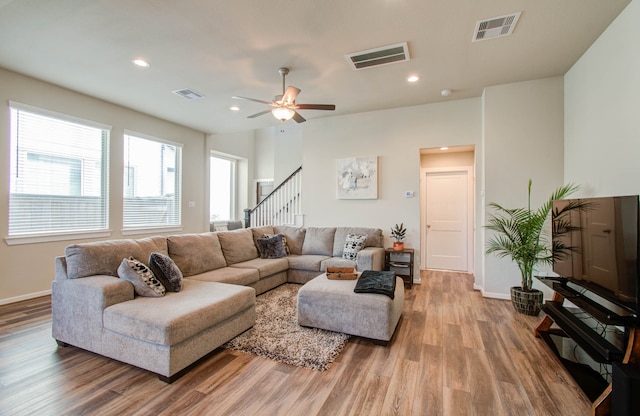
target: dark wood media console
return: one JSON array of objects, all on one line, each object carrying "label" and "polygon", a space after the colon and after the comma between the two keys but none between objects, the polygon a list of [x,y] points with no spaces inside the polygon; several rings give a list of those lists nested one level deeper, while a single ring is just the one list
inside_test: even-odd
[{"label": "dark wood media console", "polygon": [[[552,335],[567,337],[572,339],[577,344],[597,363],[618,363],[640,365],[640,330],[638,326],[638,321],[634,317],[608,309],[582,292],[569,286],[564,278],[538,277],[537,279],[555,291],[552,300],[545,303],[542,308],[546,315],[535,329],[535,336],[544,339],[564,363],[563,359],[551,339]],[[571,368],[567,368],[593,402],[592,409],[592,415],[598,416],[611,414],[611,398],[612,386],[604,381],[598,381],[596,376],[592,382],[585,382],[577,378]],[[625,328],[625,345],[621,348],[611,342],[595,330],[582,319],[578,318],[575,313],[564,305],[565,298],[596,320],[605,325],[612,325]],[[560,328],[551,328],[554,323]]]}]

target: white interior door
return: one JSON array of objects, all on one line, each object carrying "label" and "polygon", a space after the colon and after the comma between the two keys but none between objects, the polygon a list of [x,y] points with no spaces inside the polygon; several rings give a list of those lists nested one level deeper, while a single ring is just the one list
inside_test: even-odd
[{"label": "white interior door", "polygon": [[469,203],[469,174],[467,170],[451,172],[426,172],[426,265],[428,269],[438,269],[460,271],[468,271]]}]

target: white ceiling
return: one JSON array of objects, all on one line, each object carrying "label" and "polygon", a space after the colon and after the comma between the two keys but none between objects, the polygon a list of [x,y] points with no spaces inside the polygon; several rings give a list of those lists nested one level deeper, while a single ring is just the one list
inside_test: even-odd
[{"label": "white ceiling", "polygon": [[[268,114],[251,120],[245,117],[268,108],[262,104],[231,99],[235,95],[271,100],[282,89],[278,68],[284,66],[292,68],[286,83],[301,88],[297,103],[336,104],[336,111],[299,111],[307,119],[428,103],[479,96],[485,86],[564,75],[631,0],[208,0],[0,0],[0,66],[205,132],[216,133],[255,129],[281,123]],[[403,42],[408,42],[411,61],[353,72],[344,54]],[[523,12],[512,36],[477,42],[471,41],[476,21],[520,11]],[[188,87],[207,96],[191,102],[171,92]],[[152,66],[145,69],[134,66],[130,60],[139,57],[146,59]],[[405,79],[415,72],[422,79],[411,85]],[[453,89],[449,98],[440,96],[441,89]],[[229,111],[231,105],[240,105],[240,112]]]}]

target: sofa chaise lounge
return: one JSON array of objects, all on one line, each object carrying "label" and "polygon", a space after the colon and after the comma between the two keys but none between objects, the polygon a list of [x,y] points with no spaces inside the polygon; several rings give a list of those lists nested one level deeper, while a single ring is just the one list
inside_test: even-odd
[{"label": "sofa chaise lounge", "polygon": [[[56,257],[56,275],[52,285],[52,334],[60,346],[72,345],[157,373],[162,380],[171,382],[183,374],[190,365],[231,339],[253,326],[255,322],[255,296],[287,282],[305,283],[332,267],[355,267],[359,270],[382,270],[384,259],[383,238],[381,229],[354,227],[315,227],[265,226],[238,230],[103,241],[70,245],[65,249],[65,256]],[[170,256],[183,275],[183,289],[178,292],[168,292],[162,297],[138,297],[131,282],[118,278],[118,269],[124,258],[133,257],[145,263],[153,252]],[[285,236],[289,254],[281,258],[261,258],[256,242],[261,237],[278,234]],[[363,247],[354,261],[342,257],[348,233],[367,236]]]}]

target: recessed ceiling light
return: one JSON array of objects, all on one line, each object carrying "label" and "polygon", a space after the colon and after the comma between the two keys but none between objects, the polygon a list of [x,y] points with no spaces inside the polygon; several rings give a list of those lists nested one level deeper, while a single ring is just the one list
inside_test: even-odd
[{"label": "recessed ceiling light", "polygon": [[447,96],[451,95],[452,91],[451,89],[443,89],[442,91],[441,89],[441,94],[443,97],[447,97]]},{"label": "recessed ceiling light", "polygon": [[135,64],[135,65],[146,68],[150,66],[150,64],[144,60],[142,59],[135,59],[131,61]]},{"label": "recessed ceiling light", "polygon": [[241,109],[237,106],[232,106],[228,108],[232,111],[238,111]]},{"label": "recessed ceiling light", "polygon": [[412,75],[407,78],[408,83],[409,82],[412,83],[416,82],[421,78],[417,75]]},{"label": "recessed ceiling light", "polygon": [[448,150],[448,147],[441,147],[440,149],[441,151],[445,151]]}]

